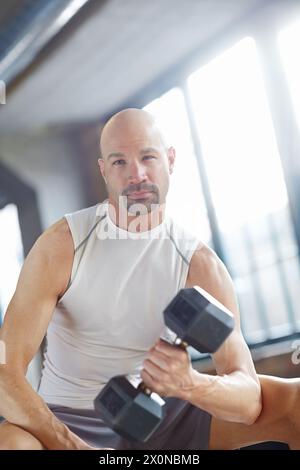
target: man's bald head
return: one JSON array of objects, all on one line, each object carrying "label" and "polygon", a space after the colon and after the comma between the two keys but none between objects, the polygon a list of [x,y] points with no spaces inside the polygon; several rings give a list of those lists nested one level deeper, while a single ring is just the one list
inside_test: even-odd
[{"label": "man's bald head", "polygon": [[173,170],[175,151],[172,147],[167,149],[161,132],[158,128],[152,115],[146,111],[140,109],[130,108],[119,112],[110,118],[103,128],[100,142],[101,156],[98,161],[101,173],[105,181],[110,201],[118,208],[119,202],[119,196],[127,196],[127,211],[131,207],[136,207],[136,203],[142,203],[149,213],[152,209],[152,205],[156,206],[164,203],[169,186],[169,176]]},{"label": "man's bald head", "polygon": [[135,141],[148,139],[149,140],[154,140],[159,143],[166,151],[166,145],[162,133],[157,126],[154,117],[148,112],[144,110],[136,108],[129,108],[121,111],[112,116],[103,127],[100,139],[100,147],[102,158],[105,158],[106,150],[108,146],[110,147],[115,144],[126,146],[126,142],[130,143]]}]

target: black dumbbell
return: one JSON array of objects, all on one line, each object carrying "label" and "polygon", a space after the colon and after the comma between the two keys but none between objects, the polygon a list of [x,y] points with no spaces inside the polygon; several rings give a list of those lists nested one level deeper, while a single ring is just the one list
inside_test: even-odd
[{"label": "black dumbbell", "polygon": [[[185,349],[188,345],[203,353],[214,353],[222,344],[234,328],[234,319],[232,314],[220,303],[209,294],[197,286],[182,289],[167,306],[163,313],[166,326],[176,334],[181,341],[177,345]],[[164,418],[164,409],[156,400],[151,399],[151,391],[142,381],[137,388],[131,384],[124,375],[112,377],[94,400],[94,406],[111,428],[121,435],[131,440],[146,442],[158,427]]]}]

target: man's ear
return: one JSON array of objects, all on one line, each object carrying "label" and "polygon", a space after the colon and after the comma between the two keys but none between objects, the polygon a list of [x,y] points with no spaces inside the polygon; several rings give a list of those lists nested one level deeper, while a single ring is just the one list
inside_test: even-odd
[{"label": "man's ear", "polygon": [[98,160],[98,164],[100,169],[101,174],[106,184],[107,184],[107,179],[106,181],[104,166],[104,162],[103,158],[99,158]]},{"label": "man's ear", "polygon": [[174,147],[170,147],[167,149],[167,153],[169,164],[169,173],[172,174],[173,172],[175,161],[176,156],[176,152]]}]

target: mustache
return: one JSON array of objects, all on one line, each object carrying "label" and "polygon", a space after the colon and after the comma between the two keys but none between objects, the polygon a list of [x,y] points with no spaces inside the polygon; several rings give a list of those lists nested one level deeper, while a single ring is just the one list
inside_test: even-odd
[{"label": "mustache", "polygon": [[121,194],[126,196],[130,194],[135,192],[139,192],[146,191],[158,193],[158,189],[156,185],[151,184],[147,184],[143,183],[144,184],[134,184],[129,187],[131,188],[126,188]]}]

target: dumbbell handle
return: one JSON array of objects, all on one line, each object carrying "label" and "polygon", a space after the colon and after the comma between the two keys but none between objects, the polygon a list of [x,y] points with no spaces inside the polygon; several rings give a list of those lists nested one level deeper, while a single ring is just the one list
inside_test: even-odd
[{"label": "dumbbell handle", "polygon": [[[141,391],[148,396],[150,396],[152,392],[150,388],[142,381],[143,382],[140,382],[137,388]],[[184,350],[186,350],[186,349],[188,345],[186,342],[182,341],[179,342],[181,343],[176,343],[176,342],[177,337],[172,344],[177,346]]]}]

